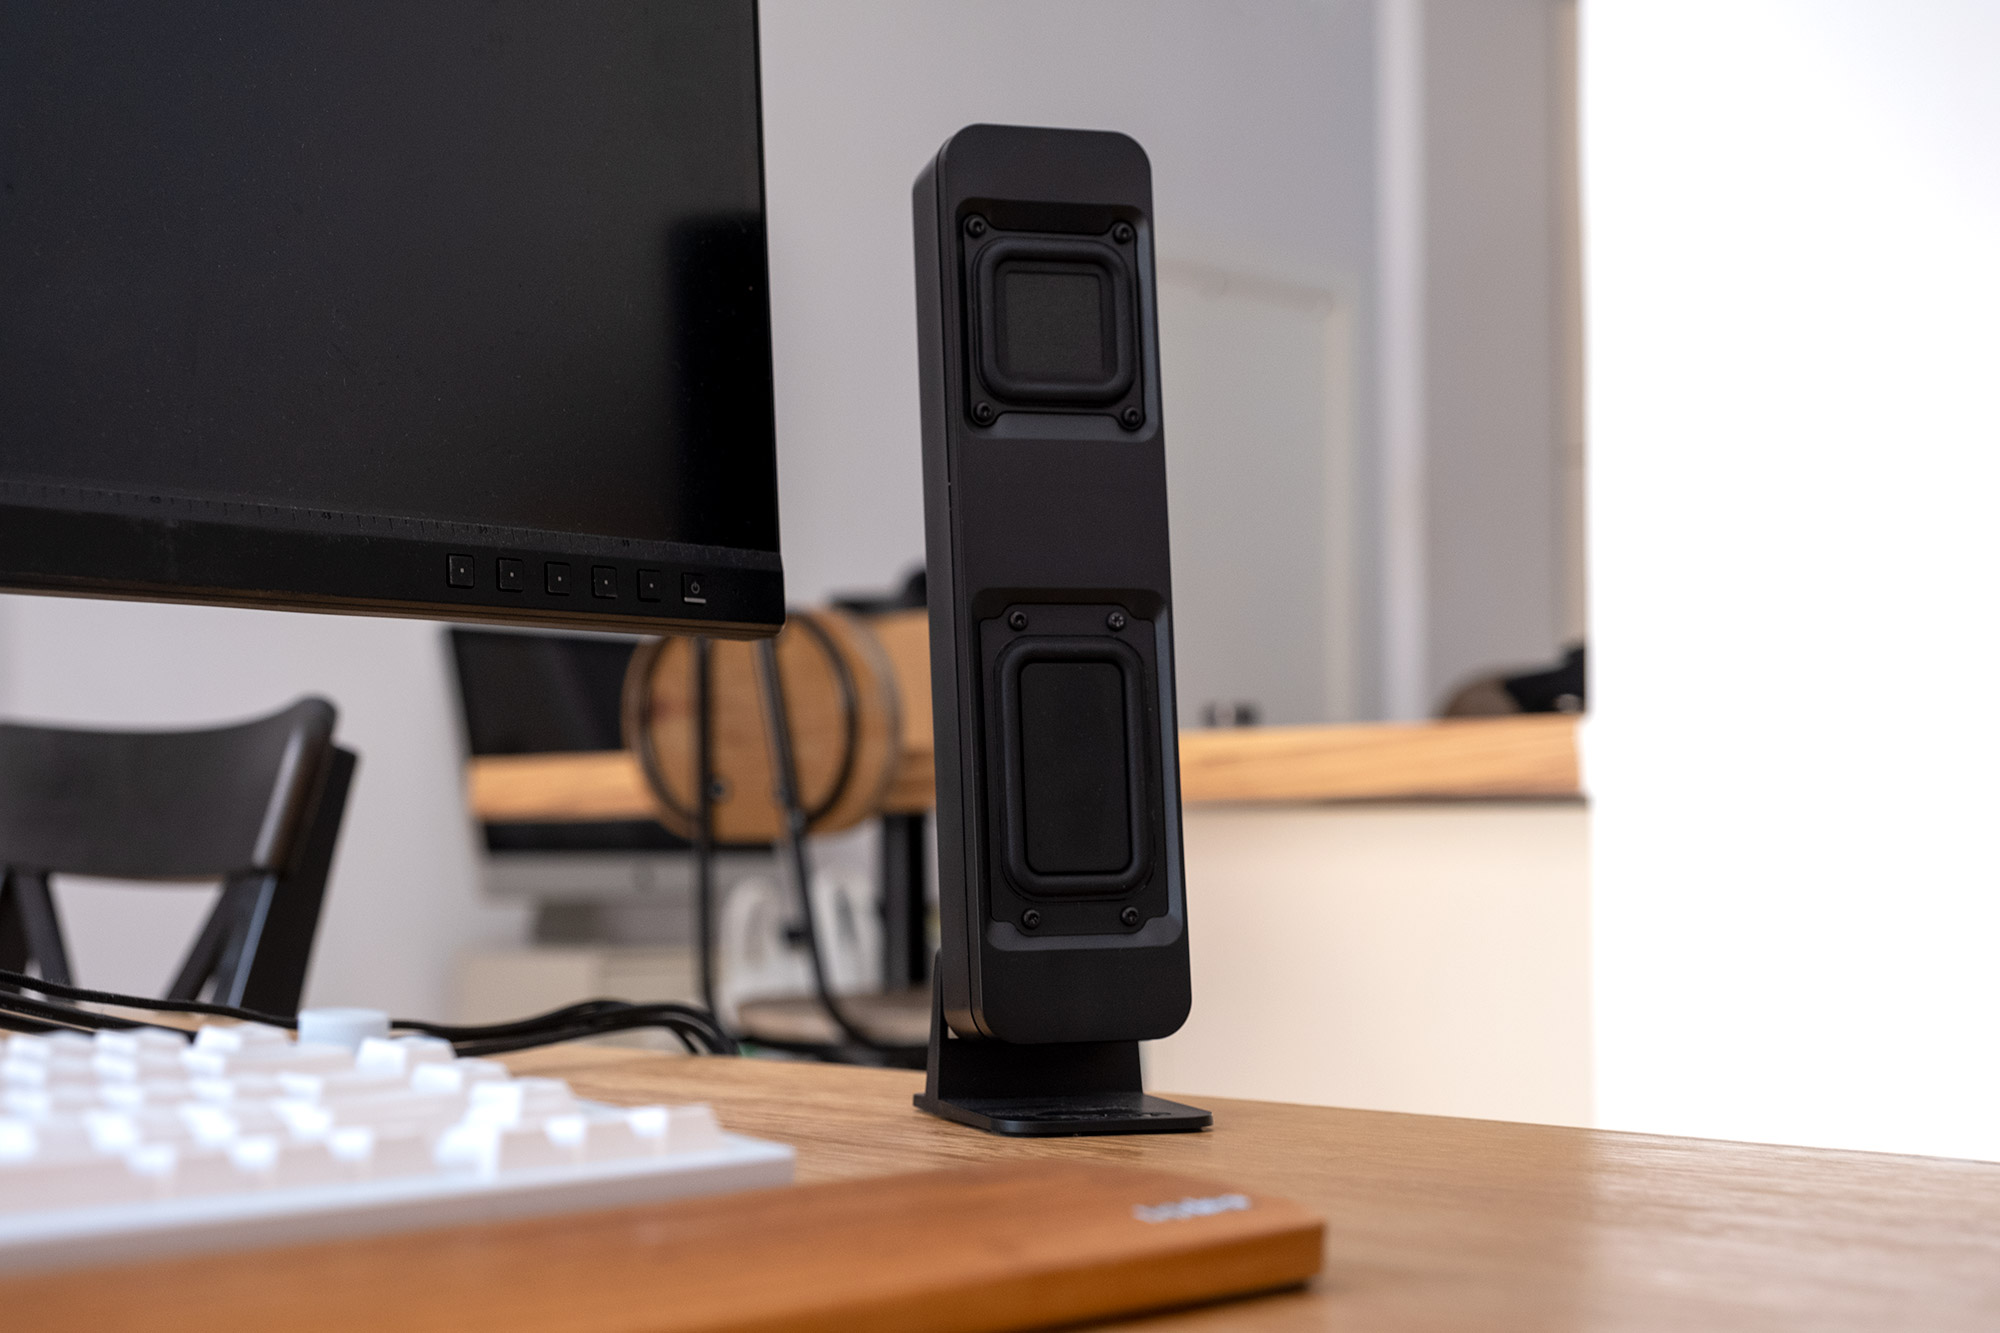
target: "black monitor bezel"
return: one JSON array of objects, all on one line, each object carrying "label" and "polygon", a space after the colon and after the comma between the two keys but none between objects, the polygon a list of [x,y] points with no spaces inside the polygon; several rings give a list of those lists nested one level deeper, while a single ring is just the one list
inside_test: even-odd
[{"label": "black monitor bezel", "polygon": [[[0,476],[0,591],[645,634],[684,632],[722,638],[769,637],[783,625],[786,612],[781,558],[774,539],[770,550],[626,538],[576,532],[544,532],[392,515],[285,512],[272,507],[169,495],[117,495]],[[767,199],[761,111],[761,19],[756,0],[750,0],[752,78],[757,98],[758,249],[766,252],[763,223]],[[522,559],[534,571],[553,561],[570,561],[579,571],[565,596],[552,593],[532,574],[519,590],[500,586],[499,560]],[[595,596],[590,572],[599,566],[616,570],[616,596]],[[452,564],[469,557],[475,569],[472,586],[453,586]],[[641,574],[661,591],[658,600],[640,598]],[[768,257],[759,293],[768,306]],[[702,595],[683,595],[691,579]]]}]

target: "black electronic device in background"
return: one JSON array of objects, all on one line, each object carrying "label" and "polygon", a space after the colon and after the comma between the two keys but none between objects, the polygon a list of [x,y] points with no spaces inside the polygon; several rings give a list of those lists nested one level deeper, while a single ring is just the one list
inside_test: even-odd
[{"label": "black electronic device in background", "polygon": [[334,6],[241,0],[0,0],[0,588],[730,637],[772,634],[782,622],[755,0],[607,0],[577,7],[526,0],[354,0]]},{"label": "black electronic device in background", "polygon": [[919,1107],[994,1132],[1044,1135],[1202,1129],[1209,1113],[1143,1094],[1137,1042],[1169,1036],[1185,1021],[1191,1002],[1179,802],[1165,468],[1155,308],[1150,167],[1142,148],[1121,134],[979,125],[954,135],[916,181],[914,198],[942,934],[928,1083]]}]

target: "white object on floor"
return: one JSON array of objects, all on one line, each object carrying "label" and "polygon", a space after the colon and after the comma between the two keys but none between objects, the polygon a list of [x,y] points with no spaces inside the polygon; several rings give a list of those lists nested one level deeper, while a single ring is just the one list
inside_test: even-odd
[{"label": "white object on floor", "polygon": [[[732,886],[720,915],[718,1006],[732,1023],[739,1005],[751,999],[811,994],[813,987],[811,963],[796,929],[803,922],[795,894],[787,887],[754,876]],[[883,943],[878,896],[862,877],[849,873],[822,870],[813,875],[813,904],[830,988],[838,995],[880,989]]]},{"label": "white object on floor", "polygon": [[425,1036],[364,1037],[357,1048],[295,1041],[282,1029],[245,1024],[203,1027],[192,1043],[164,1030],[12,1036],[0,1050],[0,1271],[66,1267],[600,1208],[790,1183],[794,1156],[790,1147],[724,1133],[707,1106],[616,1108],[578,1100],[562,1080],[514,1077],[497,1061],[455,1058],[449,1043]]}]

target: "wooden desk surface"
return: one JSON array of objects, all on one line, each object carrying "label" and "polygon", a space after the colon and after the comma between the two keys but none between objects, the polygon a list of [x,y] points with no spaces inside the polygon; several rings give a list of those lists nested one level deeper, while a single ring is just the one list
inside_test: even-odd
[{"label": "wooden desk surface", "polygon": [[1122,1324],[1119,1328],[1191,1330],[1670,1329],[2000,1329],[2000,1165],[1739,1144],[1193,1097],[1216,1114],[1208,1134],[1019,1141],[990,1137],[920,1114],[909,1105],[920,1074],[760,1061],[676,1058],[576,1045],[509,1057],[516,1070],[567,1077],[580,1094],[610,1101],[711,1101],[728,1128],[794,1144],[801,1183],[1000,1158],[1072,1158],[1152,1166],[1291,1197],[1327,1217],[1325,1270],[1311,1289]]}]

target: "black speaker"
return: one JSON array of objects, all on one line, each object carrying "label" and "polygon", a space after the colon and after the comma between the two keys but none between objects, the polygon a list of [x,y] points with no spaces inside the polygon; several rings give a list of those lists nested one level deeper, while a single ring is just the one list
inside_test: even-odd
[{"label": "black speaker", "polygon": [[1184,1023],[1191,1003],[1179,804],[1169,557],[1148,158],[1123,134],[978,125],[955,134],[916,181],[914,200],[942,933],[926,1109],[999,1132],[1048,1134],[1202,1128],[1208,1113],[1143,1095],[1136,1042],[1170,1035]]}]

